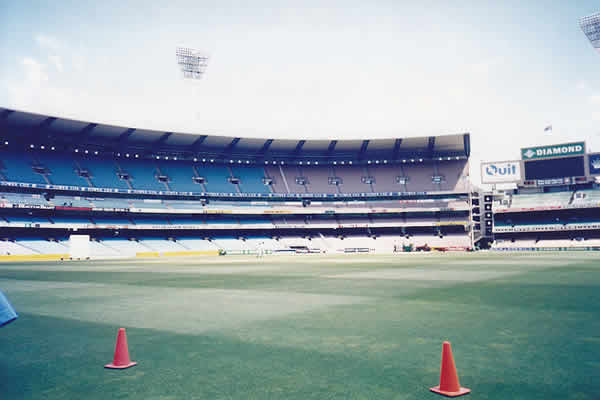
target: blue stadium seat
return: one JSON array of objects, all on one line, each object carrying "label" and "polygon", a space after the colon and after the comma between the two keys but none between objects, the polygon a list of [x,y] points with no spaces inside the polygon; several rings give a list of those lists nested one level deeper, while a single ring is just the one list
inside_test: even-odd
[{"label": "blue stadium seat", "polygon": [[135,225],[165,225],[165,227],[169,224],[167,220],[163,218],[158,217],[152,217],[144,216],[142,217],[138,216],[134,216],[132,219]]},{"label": "blue stadium seat", "polygon": [[177,239],[177,242],[189,250],[200,251],[215,251],[219,248],[216,245],[209,241],[201,238],[195,237],[181,237]]},{"label": "blue stadium seat", "polygon": [[51,222],[46,218],[45,217],[27,216],[5,216],[4,218],[10,223],[29,223],[33,224],[40,223],[45,223],[47,224]]},{"label": "blue stadium seat", "polygon": [[40,205],[48,205],[48,203],[42,196],[38,195],[14,194],[3,194],[2,196],[8,201],[14,204]]},{"label": "blue stadium seat", "polygon": [[25,238],[21,239],[17,239],[17,243],[38,253],[43,254],[61,254],[68,253],[68,248],[62,244],[58,242],[48,241],[42,238],[38,239],[34,238]]},{"label": "blue stadium seat", "polygon": [[168,218],[171,224],[174,225],[198,225],[205,224],[205,220],[200,216],[185,216],[169,215]]},{"label": "blue stadium seat", "polygon": [[85,199],[65,196],[56,196],[52,199],[52,203],[56,206],[60,206],[79,207],[88,208],[93,207],[89,200]]},{"label": "blue stadium seat", "polygon": [[264,169],[261,167],[246,167],[233,165],[231,169],[235,177],[240,178],[240,190],[244,193],[269,193],[271,192],[268,186],[263,183],[263,179],[265,175]]},{"label": "blue stadium seat", "polygon": [[171,190],[182,192],[203,192],[204,190],[201,184],[195,183],[192,178],[195,176],[194,170],[192,164],[187,162],[179,162],[159,161],[158,166],[162,174],[168,176],[169,180],[168,184]]},{"label": "blue stadium seat", "polygon": [[214,218],[216,219],[209,219],[205,222],[208,224],[238,224],[240,223],[236,220],[232,219]]},{"label": "blue stadium seat", "polygon": [[77,160],[80,166],[83,170],[87,170],[91,177],[90,179],[94,187],[106,188],[129,189],[129,187],[126,181],[120,179],[117,174],[117,166],[113,160],[95,158],[89,157],[91,158],[82,158]]},{"label": "blue stadium seat", "polygon": [[75,223],[80,224],[91,224],[91,222],[88,218],[76,217],[51,217],[51,218],[54,223],[71,224]]},{"label": "blue stadium seat", "polygon": [[240,223],[243,224],[267,224],[271,223],[271,221],[267,219],[240,219]]},{"label": "blue stadium seat", "polygon": [[164,252],[176,252],[188,250],[184,246],[176,242],[168,240],[165,238],[143,237],[140,239],[140,243],[153,251]]},{"label": "blue stadium seat", "polygon": [[0,152],[0,159],[1,163],[4,168],[0,171],[8,181],[41,184],[45,184],[47,183],[43,176],[33,171],[32,167],[34,163],[32,154],[27,153]]},{"label": "blue stadium seat", "polygon": [[89,186],[87,179],[78,175],[77,170],[78,168],[73,159],[65,154],[61,155],[54,153],[39,153],[37,156],[40,164],[46,168],[48,178],[51,184],[85,187]]},{"label": "blue stadium seat", "polygon": [[134,199],[129,203],[131,208],[141,208],[162,209],[167,210],[168,208],[166,204],[160,201],[152,200],[136,200]]},{"label": "blue stadium seat", "polygon": [[106,225],[131,225],[132,223],[129,219],[125,218],[113,217],[93,217],[92,219],[95,224]]},{"label": "blue stadium seat", "polygon": [[116,162],[120,165],[122,172],[128,173],[130,177],[130,183],[134,189],[147,190],[166,191],[167,189],[166,185],[157,179],[158,171],[152,161],[148,160],[139,160],[121,159]]},{"label": "blue stadium seat", "polygon": [[220,166],[201,164],[195,166],[199,176],[206,178],[205,186],[209,192],[227,193],[236,193],[237,191],[236,187],[228,181],[230,174],[227,168],[223,166]]},{"label": "blue stadium seat", "polygon": [[92,201],[94,209],[95,208],[120,209],[126,209],[131,207],[129,199],[93,199]]}]

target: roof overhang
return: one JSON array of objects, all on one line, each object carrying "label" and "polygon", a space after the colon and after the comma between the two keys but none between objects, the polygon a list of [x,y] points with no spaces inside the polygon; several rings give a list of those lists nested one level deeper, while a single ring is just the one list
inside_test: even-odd
[{"label": "roof overhang", "polygon": [[28,146],[32,144],[58,147],[67,150],[77,147],[88,147],[105,151],[137,151],[147,155],[151,153],[179,153],[185,155],[211,156],[223,158],[232,157],[283,159],[315,158],[320,159],[355,159],[365,160],[372,158],[396,160],[405,157],[435,158],[440,157],[468,157],[470,152],[470,142],[469,133],[419,137],[373,139],[363,140],[317,140],[313,139],[253,138],[233,137],[135,128],[49,116],[4,108],[0,108],[0,139]]}]

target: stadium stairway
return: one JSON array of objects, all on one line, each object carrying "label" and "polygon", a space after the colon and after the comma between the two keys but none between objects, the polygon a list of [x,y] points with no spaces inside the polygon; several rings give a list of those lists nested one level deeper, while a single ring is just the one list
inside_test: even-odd
[{"label": "stadium stairway", "polygon": [[[275,193],[291,193],[289,184],[287,178],[281,165],[278,165],[273,171],[269,172],[269,176],[275,177],[275,183],[272,188]],[[266,170],[269,171],[271,167],[267,167]],[[282,189],[281,184],[284,184]],[[279,176],[281,179],[279,182]]]}]

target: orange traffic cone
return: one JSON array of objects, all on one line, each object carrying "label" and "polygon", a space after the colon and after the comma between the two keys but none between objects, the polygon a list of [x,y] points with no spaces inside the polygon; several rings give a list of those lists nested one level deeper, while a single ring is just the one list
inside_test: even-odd
[{"label": "orange traffic cone", "polygon": [[449,397],[456,397],[470,393],[470,389],[460,387],[459,381],[451,349],[451,345],[448,341],[444,341],[443,345],[441,366],[440,385],[429,389],[430,391]]},{"label": "orange traffic cone", "polygon": [[116,345],[114,356],[113,363],[105,365],[104,368],[117,369],[123,369],[131,367],[137,364],[136,362],[132,362],[130,359],[125,328],[120,328],[118,332],[117,340]]}]

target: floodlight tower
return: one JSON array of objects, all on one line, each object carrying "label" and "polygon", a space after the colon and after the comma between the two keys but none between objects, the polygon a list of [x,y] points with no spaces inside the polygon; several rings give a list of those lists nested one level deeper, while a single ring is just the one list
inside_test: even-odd
[{"label": "floodlight tower", "polygon": [[595,49],[600,52],[600,13],[596,13],[591,15],[581,18],[579,22],[581,28]]},{"label": "floodlight tower", "polygon": [[207,66],[208,61],[208,57],[197,50],[184,47],[176,47],[176,58],[185,79],[201,79]]}]

